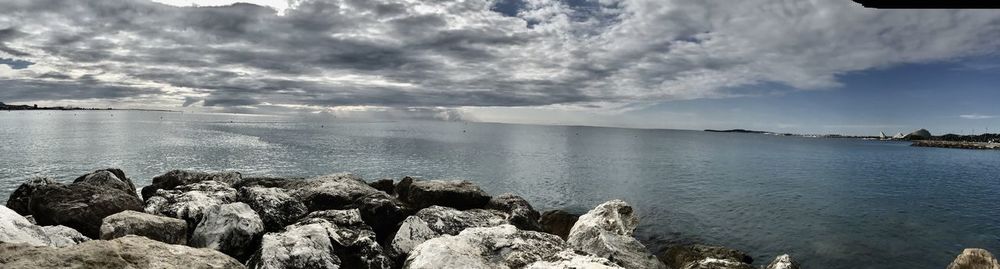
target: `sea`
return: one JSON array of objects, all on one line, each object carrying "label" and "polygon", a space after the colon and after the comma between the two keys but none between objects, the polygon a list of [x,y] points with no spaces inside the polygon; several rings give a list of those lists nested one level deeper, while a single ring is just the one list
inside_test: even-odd
[{"label": "sea", "polygon": [[108,167],[121,168],[139,186],[148,185],[153,177],[174,169],[241,172],[245,176],[309,177],[348,171],[370,180],[411,176],[429,179],[468,179],[494,195],[509,192],[525,197],[538,211],[561,209],[580,214],[610,199],[621,199],[634,206],[641,220],[635,235],[655,253],[670,245],[696,243],[728,246],[748,252],[760,266],[779,254],[789,253],[807,268],[855,269],[868,268],[944,268],[965,248],[978,247],[1000,254],[1000,151],[910,147],[909,143],[850,139],[790,137],[759,134],[719,133],[685,130],[640,129],[407,120],[368,120],[339,118],[329,115],[264,116],[115,110],[111,111],[0,111],[0,203],[21,183],[31,177],[47,177],[66,182],[90,171]]}]

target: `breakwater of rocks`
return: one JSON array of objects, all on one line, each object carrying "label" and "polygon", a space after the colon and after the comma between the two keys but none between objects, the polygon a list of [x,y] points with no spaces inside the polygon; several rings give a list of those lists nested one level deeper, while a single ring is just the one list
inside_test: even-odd
[{"label": "breakwater of rocks", "polygon": [[[174,170],[156,177],[140,191],[121,169],[104,169],[83,175],[66,184],[42,177],[26,181],[10,195],[6,206],[0,206],[0,268],[414,268],[589,268],[754,269],[752,257],[741,251],[720,246],[692,245],[673,246],[660,253],[652,253],[632,235],[640,220],[631,206],[620,200],[604,202],[581,216],[558,210],[539,213],[526,200],[514,194],[489,195],[470,181],[423,180],[406,177],[398,181],[387,179],[368,182],[352,174],[335,174],[311,178],[244,177],[238,172],[212,173]],[[966,249],[947,269],[983,268],[1000,269],[995,258],[986,250]],[[801,268],[790,255],[781,255],[761,267],[766,269]]]}]

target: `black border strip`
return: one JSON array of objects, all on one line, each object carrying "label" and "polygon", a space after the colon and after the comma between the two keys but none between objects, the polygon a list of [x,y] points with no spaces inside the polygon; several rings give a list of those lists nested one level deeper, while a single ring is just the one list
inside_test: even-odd
[{"label": "black border strip", "polygon": [[1000,9],[1000,1],[996,0],[852,0],[855,2],[861,4],[865,7],[869,8],[886,9]]}]

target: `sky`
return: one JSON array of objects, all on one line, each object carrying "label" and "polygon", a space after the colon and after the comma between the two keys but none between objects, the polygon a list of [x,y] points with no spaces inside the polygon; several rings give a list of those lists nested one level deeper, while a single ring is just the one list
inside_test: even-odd
[{"label": "sky", "polygon": [[105,0],[100,1],[0,0],[0,102],[90,107],[151,108],[204,112],[338,116],[682,129],[740,128],[799,133],[890,134],[926,128],[935,133],[1000,132],[1000,90],[1000,13],[988,10],[874,10],[846,0],[301,0],[206,1],[180,0]]}]

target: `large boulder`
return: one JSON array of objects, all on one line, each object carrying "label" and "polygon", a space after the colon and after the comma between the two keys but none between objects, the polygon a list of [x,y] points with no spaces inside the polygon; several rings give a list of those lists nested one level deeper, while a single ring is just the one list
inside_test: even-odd
[{"label": "large boulder", "polygon": [[467,228],[480,227],[489,227],[506,224],[507,214],[494,210],[476,209],[461,211],[452,208],[437,206],[432,206],[419,211],[414,215],[408,217],[404,220],[392,241],[392,247],[396,254],[405,255],[418,245],[427,240],[447,235],[456,235]]},{"label": "large boulder", "polygon": [[557,235],[565,240],[568,236],[571,229],[579,218],[579,215],[574,214],[561,210],[552,210],[542,213],[539,221],[542,231]]},{"label": "large boulder", "polygon": [[[770,263],[764,269],[800,269],[800,265],[795,261],[791,257],[791,256],[787,254],[783,254],[778,256]],[[1000,269],[1000,268],[993,268],[996,269]]]},{"label": "large boulder", "polygon": [[466,209],[483,208],[489,201],[491,197],[472,182],[465,180],[454,180],[450,181],[440,180],[415,180],[407,176],[396,186],[395,190],[400,200],[409,204],[416,208],[425,208],[434,205],[449,207],[462,210]]},{"label": "large boulder", "polygon": [[184,245],[187,241],[187,223],[183,220],[134,211],[124,211],[104,218],[101,228],[100,240],[109,240],[130,235],[136,235],[143,236],[158,241],[170,244],[179,244]]},{"label": "large boulder", "polygon": [[417,246],[410,254],[405,263],[404,268],[416,269],[451,268],[521,268],[533,263],[553,257],[566,248],[565,243],[555,235],[538,232],[520,230],[510,224],[493,227],[473,228],[467,229],[455,236],[447,236],[431,239]]},{"label": "large boulder", "polygon": [[381,179],[367,184],[372,187],[376,189],[384,192],[388,194],[394,194],[394,181],[391,179]]},{"label": "large boulder", "polygon": [[144,211],[151,214],[156,214],[185,220],[188,224],[189,233],[192,232],[202,218],[203,212],[208,207],[230,203],[237,201],[238,194],[236,190],[230,187],[225,183],[214,181],[204,181],[189,185],[179,186],[174,190],[157,190],[156,195],[147,199]]},{"label": "large boulder", "polygon": [[578,269],[582,268],[591,269],[624,269],[624,268],[606,259],[588,255],[570,250],[565,250],[552,257],[530,264],[523,268],[530,269]]},{"label": "large boulder", "polygon": [[190,239],[190,246],[214,249],[242,260],[248,257],[255,251],[255,246],[264,230],[263,223],[259,216],[246,204],[237,202],[229,204],[210,206],[204,210],[202,219],[197,225]]},{"label": "large boulder", "polygon": [[286,226],[297,221],[308,213],[306,206],[301,202],[289,195],[285,189],[277,188],[255,187],[245,187],[239,189],[238,201],[242,202],[250,206],[260,217],[264,224],[265,231],[271,232],[280,230]]},{"label": "large boulder", "polygon": [[371,194],[356,200],[354,205],[360,212],[363,221],[369,225],[376,234],[378,241],[387,246],[391,241],[392,237],[406,218],[414,214],[416,212],[386,194],[380,193]]},{"label": "large boulder", "polygon": [[100,226],[103,218],[116,213],[128,210],[142,210],[142,202],[135,194],[114,188],[109,188],[88,184],[71,184],[67,185],[47,185],[37,189],[33,192],[30,207],[33,217],[39,225],[64,225],[74,229],[91,238],[97,238],[100,233]]},{"label": "large boulder", "polygon": [[340,173],[338,174],[326,175],[288,184],[284,187],[295,190],[295,196],[306,205],[309,211],[316,211],[334,209],[350,209],[355,207],[355,202],[360,199],[367,196],[372,195],[385,194],[367,185],[360,177],[355,175],[346,173]]},{"label": "large boulder", "polygon": [[996,258],[989,252],[987,250],[975,248],[967,248],[950,264],[948,265],[947,269],[1000,269],[1000,264]]},{"label": "large boulder", "polygon": [[30,269],[39,268],[62,268],[73,269],[96,268],[170,268],[209,269],[233,269],[244,268],[239,262],[217,251],[208,249],[198,249],[180,245],[171,245],[138,236],[127,236],[110,241],[98,240],[85,242],[80,244],[61,248],[31,246],[26,244],[0,244],[0,267]]},{"label": "large boulder", "polygon": [[232,184],[232,188],[258,187],[291,189],[296,186],[299,186],[305,182],[305,178],[290,178],[268,177],[245,177]]},{"label": "large boulder", "polygon": [[386,255],[383,247],[376,242],[374,234],[361,219],[360,211],[355,210],[333,210],[313,212],[304,221],[288,226],[282,233],[270,233],[265,235],[262,241],[260,249],[248,263],[249,268],[366,268],[370,269],[381,268],[393,268],[392,260]]},{"label": "large boulder", "polygon": [[156,194],[158,190],[162,189],[167,190],[171,190],[179,186],[188,185],[205,181],[215,181],[224,183],[228,186],[240,180],[242,176],[237,172],[225,172],[211,173],[180,170],[174,170],[153,178],[151,186],[143,187],[141,193],[144,200],[148,199]]},{"label": "large boulder", "polygon": [[16,243],[25,244],[33,246],[53,246],[58,247],[70,245],[89,240],[89,239],[78,232],[65,226],[37,226],[24,217],[18,214],[14,211],[6,207],[0,205],[0,243]]},{"label": "large boulder", "polygon": [[705,269],[754,269],[751,265],[753,261],[752,257],[741,251],[724,247],[717,246],[697,245],[687,245],[685,246],[671,246],[662,254],[659,257],[666,265],[672,268]]},{"label": "large boulder", "polygon": [[43,178],[39,177],[30,179],[21,185],[11,193],[6,203],[6,206],[21,215],[31,215],[30,203],[32,198],[32,194],[39,189],[49,185],[63,185],[49,178]]},{"label": "large boulder", "polygon": [[489,209],[499,210],[508,213],[508,222],[522,230],[541,231],[541,227],[539,223],[540,215],[524,198],[510,193],[506,193],[491,198],[487,204],[486,208]]},{"label": "large boulder", "polygon": [[573,248],[596,256],[606,258],[625,268],[647,268],[654,269],[667,267],[647,251],[645,246],[632,236],[638,224],[638,219],[632,207],[620,200],[613,200],[604,203],[580,217],[571,230],[567,242]]},{"label": "large boulder", "polygon": [[138,197],[136,186],[134,184],[125,174],[122,170],[114,168],[110,168],[106,169],[98,170],[79,177],[72,182],[75,184],[87,184],[100,187],[118,189],[126,192]]}]

